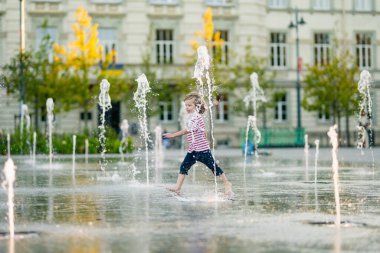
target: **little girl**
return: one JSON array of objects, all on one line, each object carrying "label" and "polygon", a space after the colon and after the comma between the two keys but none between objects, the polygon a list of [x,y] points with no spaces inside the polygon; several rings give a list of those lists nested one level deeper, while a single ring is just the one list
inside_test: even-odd
[{"label": "little girl", "polygon": [[185,96],[184,100],[185,104],[185,109],[188,114],[188,120],[186,123],[186,128],[175,133],[169,133],[162,135],[166,138],[172,138],[184,135],[186,134],[189,145],[188,151],[181,165],[176,185],[172,188],[168,188],[169,190],[179,194],[183,183],[188,172],[192,165],[194,165],[196,161],[202,162],[204,164],[223,181],[225,189],[225,195],[229,197],[233,195],[231,182],[230,183],[220,167],[215,163],[206,137],[205,128],[205,124],[201,115],[205,112],[206,109],[201,97],[197,92],[193,92]]}]

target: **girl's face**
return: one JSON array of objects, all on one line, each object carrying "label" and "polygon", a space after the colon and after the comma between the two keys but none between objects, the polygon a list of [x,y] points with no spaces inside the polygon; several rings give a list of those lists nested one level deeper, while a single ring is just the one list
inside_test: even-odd
[{"label": "girl's face", "polygon": [[187,113],[191,113],[194,112],[196,107],[194,101],[196,99],[192,98],[194,99],[189,99],[185,101],[185,108]]}]

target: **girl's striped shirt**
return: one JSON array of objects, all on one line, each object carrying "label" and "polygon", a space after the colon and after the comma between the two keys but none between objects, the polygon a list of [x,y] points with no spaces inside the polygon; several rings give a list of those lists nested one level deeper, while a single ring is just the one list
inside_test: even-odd
[{"label": "girl's striped shirt", "polygon": [[204,120],[200,114],[195,112],[191,115],[189,115],[190,120],[187,121],[187,129],[189,132],[187,135],[187,140],[189,144],[188,152],[190,153],[194,151],[203,151],[208,150],[210,149],[206,136],[206,132]]}]

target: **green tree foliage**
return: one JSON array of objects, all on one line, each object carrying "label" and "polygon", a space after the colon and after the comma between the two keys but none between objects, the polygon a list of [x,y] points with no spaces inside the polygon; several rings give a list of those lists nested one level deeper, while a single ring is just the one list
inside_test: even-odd
[{"label": "green tree foliage", "polygon": [[272,99],[275,90],[274,84],[275,72],[267,70],[267,62],[266,58],[261,58],[254,55],[252,51],[252,47],[249,42],[245,49],[244,58],[223,73],[232,73],[229,78],[223,79],[228,81],[222,85],[227,89],[231,91],[236,90],[235,95],[236,96],[235,111],[242,112],[246,115],[252,115],[252,105],[247,108],[243,100],[245,96],[252,88],[250,77],[251,73],[256,73],[258,76],[258,81],[260,86],[264,92],[265,97],[267,98],[267,102],[261,102],[257,103],[258,107],[258,112],[262,112],[263,127],[266,127],[266,109],[274,106],[274,99]]},{"label": "green tree foliage", "polygon": [[[304,80],[305,84],[304,91],[304,95],[302,101],[303,108],[308,111],[313,111],[326,114],[331,116],[334,124],[337,122],[340,134],[341,127],[340,121],[343,116],[347,119],[354,114],[358,104],[357,84],[354,80],[358,73],[358,68],[355,64],[354,59],[347,50],[333,57],[330,63],[325,65],[315,65],[313,66],[307,65],[308,72]],[[347,139],[349,143],[349,128],[348,120],[346,120]]]},{"label": "green tree foliage", "polygon": [[[44,114],[46,113],[45,106],[47,98],[51,97],[55,98],[56,108],[56,112],[67,109],[69,108],[63,107],[65,96],[65,90],[61,86],[63,82],[59,77],[57,65],[51,62],[49,58],[49,54],[52,48],[52,41],[49,35],[45,35],[42,40],[41,43],[36,51],[31,50],[14,56],[9,63],[3,67],[6,78],[6,84],[8,92],[14,94],[19,92],[19,85],[21,82],[21,77],[25,87],[25,102],[30,108],[32,104],[34,108],[35,128],[38,129],[39,113]],[[20,56],[23,67],[23,76],[20,75]],[[46,22],[44,26],[48,26]]]},{"label": "green tree foliage", "polygon": [[[69,92],[66,106],[80,107],[84,110],[84,114],[86,117],[88,111],[93,107],[93,103],[92,99],[98,94],[100,89],[97,85],[93,86],[91,85],[90,80],[91,76],[99,76],[99,70],[96,66],[101,60],[103,47],[99,44],[97,24],[91,24],[91,18],[82,6],[76,10],[75,16],[76,22],[73,24],[72,29],[75,36],[75,39],[66,47],[56,44],[54,44],[54,49],[55,53],[54,60],[60,67],[60,72],[68,81],[67,85],[63,88]],[[85,116],[85,126],[87,129],[88,120]]]}]

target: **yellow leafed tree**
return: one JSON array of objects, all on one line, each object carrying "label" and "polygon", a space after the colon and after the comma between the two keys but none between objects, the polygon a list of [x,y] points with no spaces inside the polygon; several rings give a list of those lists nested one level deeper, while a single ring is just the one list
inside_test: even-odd
[{"label": "yellow leafed tree", "polygon": [[[199,32],[196,32],[196,36],[201,39],[201,43],[203,44],[204,43],[210,52],[213,46],[220,49],[223,44],[225,40],[221,39],[221,35],[219,31],[214,33],[213,14],[211,8],[207,8],[203,16],[203,31]],[[197,41],[199,40],[195,40],[190,43],[195,51],[200,45],[201,44]]]},{"label": "yellow leafed tree", "polygon": [[92,105],[90,102],[92,97],[98,92],[99,88],[95,85],[95,89],[91,88],[90,76],[94,80],[96,80],[99,73],[99,69],[96,65],[101,61],[103,49],[98,38],[98,24],[91,24],[91,18],[83,7],[79,7],[76,11],[75,16],[75,22],[72,27],[73,32],[75,37],[74,41],[70,42],[67,47],[62,45],[54,44],[54,51],[55,55],[54,58],[55,62],[59,63],[61,67],[61,72],[67,76],[67,83],[64,84],[62,88],[65,93],[68,93],[68,102],[72,103],[72,106],[77,106],[84,109],[84,115],[85,125],[87,128],[87,118],[88,112]]},{"label": "yellow leafed tree", "polygon": [[79,7],[76,11],[75,16],[76,21],[72,27],[75,36],[75,40],[69,44],[67,49],[63,46],[56,44],[55,43],[54,48],[56,55],[56,60],[60,60],[71,66],[75,69],[80,70],[91,67],[100,61],[102,57],[102,52],[103,50],[98,38],[98,24],[91,25],[91,18],[88,14],[83,7]]}]

